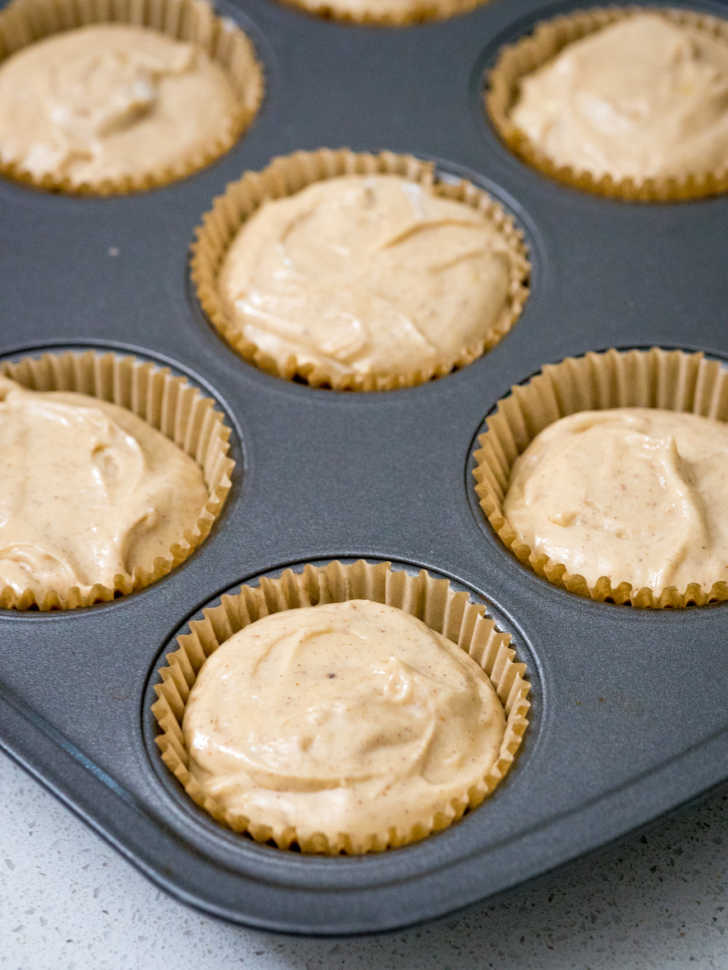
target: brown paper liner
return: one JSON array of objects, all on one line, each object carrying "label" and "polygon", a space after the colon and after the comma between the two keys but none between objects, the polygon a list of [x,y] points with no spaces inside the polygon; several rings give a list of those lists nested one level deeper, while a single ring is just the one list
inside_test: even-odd
[{"label": "brown paper liner", "polygon": [[[416,577],[395,569],[388,563],[373,564],[360,560],[350,565],[334,561],[323,567],[307,564],[299,574],[287,569],[278,579],[261,578],[259,587],[244,585],[237,594],[223,596],[220,604],[204,611],[204,619],[190,622],[190,632],[177,637],[178,649],[166,656],[167,664],[159,670],[160,682],[154,687],[158,698],[151,708],[160,730],[156,740],[164,762],[194,802],[218,822],[238,832],[246,832],[258,842],[271,841],[284,850],[295,843],[304,853],[359,854],[401,846],[421,839],[454,823],[469,809],[475,808],[494,790],[510,770],[528,724],[529,690],[525,664],[516,661],[509,634],[499,632],[481,604],[470,603],[467,593],[454,591],[446,579],[435,579],[422,570]],[[508,718],[498,758],[480,782],[451,802],[447,810],[400,827],[394,822],[388,830],[360,837],[344,832],[314,831],[305,832],[270,827],[264,819],[253,819],[228,813],[212,797],[206,796],[189,771],[189,760],[182,729],[185,705],[202,665],[218,646],[244,627],[269,614],[295,608],[361,598],[393,606],[413,615],[466,650],[480,665],[493,683]]]},{"label": "brown paper liner", "polygon": [[347,8],[336,0],[281,0],[287,5],[327,19],[372,26],[401,27],[433,20],[442,20],[469,12],[489,0],[410,0],[405,9],[383,11],[368,9],[353,11]]},{"label": "brown paper liner", "polygon": [[77,182],[62,174],[47,174],[39,178],[17,161],[0,161],[0,174],[37,188],[79,195],[102,195],[123,194],[151,189],[185,177],[206,166],[230,149],[250,124],[257,113],[264,91],[263,73],[252,43],[244,32],[230,21],[216,16],[212,7],[203,0],[28,0],[13,0],[0,14],[0,62],[22,48],[55,33],[94,24],[118,23],[154,29],[176,40],[195,44],[224,69],[238,95],[239,107],[225,130],[221,130],[215,139],[182,156],[172,164],[159,169],[121,177],[89,182]]},{"label": "brown paper liner", "polygon": [[538,23],[531,34],[502,49],[495,65],[487,77],[484,98],[486,111],[501,138],[512,151],[530,165],[550,177],[577,189],[624,201],[647,202],[665,202],[696,199],[728,191],[728,162],[718,171],[697,171],[681,176],[637,178],[620,178],[605,174],[601,175],[556,162],[510,120],[510,112],[518,96],[521,78],[543,66],[569,44],[627,17],[646,12],[655,13],[674,23],[702,30],[728,43],[728,20],[691,10],[659,7],[599,7],[575,12]]},{"label": "brown paper liner", "polygon": [[[216,198],[212,209],[205,214],[191,251],[191,274],[202,308],[217,331],[238,354],[264,371],[285,379],[302,378],[315,387],[326,386],[338,390],[376,391],[420,384],[470,363],[498,343],[510,330],[519,316],[528,294],[529,259],[522,234],[512,219],[492,197],[469,182],[450,183],[436,180],[434,164],[409,156],[385,152],[378,154],[354,153],[346,149],[322,149],[275,158],[263,171],[246,173],[239,181],[229,184],[224,194]],[[312,183],[339,176],[356,174],[365,175],[387,174],[398,175],[423,185],[435,195],[468,204],[481,213],[496,226],[509,248],[511,257],[509,299],[502,315],[487,337],[465,347],[455,358],[442,360],[430,369],[420,369],[394,376],[331,373],[323,367],[298,361],[295,356],[273,357],[248,340],[228,321],[218,291],[217,280],[226,252],[244,221],[265,202],[294,194]]]},{"label": "brown paper liner", "polygon": [[622,352],[613,349],[548,365],[527,383],[512,387],[510,395],[500,400],[494,413],[486,420],[487,430],[479,439],[474,475],[481,508],[501,541],[517,558],[553,584],[594,600],[649,608],[680,607],[728,599],[728,583],[719,580],[709,589],[693,582],[683,591],[671,586],[664,589],[636,588],[616,577],[602,577],[591,587],[582,575],[569,573],[564,565],[529,547],[517,534],[504,514],[503,506],[514,461],[547,425],[578,411],[628,407],[651,407],[695,414],[723,421],[728,420],[728,372],[719,362],[705,359],[702,354],[654,349]]},{"label": "brown paper liner", "polygon": [[131,573],[116,575],[113,588],[98,583],[86,591],[74,586],[66,592],[50,589],[40,598],[30,589],[18,593],[10,587],[0,587],[0,607],[6,609],[75,609],[136,591],[158,580],[189,557],[207,536],[230,491],[234,462],[228,455],[230,430],[212,401],[182,378],[172,376],[169,370],[138,359],[89,351],[48,354],[38,358],[25,357],[17,361],[1,361],[0,373],[31,390],[77,392],[125,407],[164,434],[201,466],[209,497],[192,528],[178,539],[166,555],[137,568]]}]

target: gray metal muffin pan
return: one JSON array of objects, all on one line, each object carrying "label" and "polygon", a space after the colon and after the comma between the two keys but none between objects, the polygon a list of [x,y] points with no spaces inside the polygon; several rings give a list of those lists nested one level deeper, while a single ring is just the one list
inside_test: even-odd
[{"label": "gray metal muffin pan", "polygon": [[[226,508],[206,543],[174,573],[144,591],[105,605],[64,613],[0,613],[0,745],[155,882],[199,909],[252,926],[310,934],[354,933],[387,929],[433,917],[497,892],[613,839],[728,777],[728,606],[652,612],[589,602],[553,587],[519,564],[500,544],[479,512],[471,480],[473,440],[496,400],[547,362],[599,348],[662,345],[728,356],[728,198],[672,205],[629,205],[587,196],[552,183],[509,155],[480,113],[481,74],[501,44],[556,9],[530,0],[498,0],[458,19],[404,29],[368,29],[319,20],[267,0],[221,8],[250,31],[266,66],[267,93],[261,114],[245,138],[224,158],[194,177],[152,193],[108,200],[67,199],[0,182],[1,356],[15,356],[68,347],[110,348],[163,362],[216,397],[231,423],[238,470]],[[338,557],[380,558],[447,576],[484,600],[527,664],[533,686],[532,722],[515,769],[493,797],[450,829],[413,846],[370,857],[325,859],[260,846],[221,828],[189,802],[158,759],[149,708],[155,671],[175,635],[198,610],[241,582],[285,566]],[[437,160],[442,176],[465,175],[497,196],[524,227],[533,260],[532,293],[521,319],[502,343],[471,366],[422,387],[378,394],[332,393],[272,378],[239,360],[206,323],[186,275],[186,252],[196,224],[227,182],[285,152],[324,145],[409,152]],[[728,4],[700,7],[728,14]]]}]

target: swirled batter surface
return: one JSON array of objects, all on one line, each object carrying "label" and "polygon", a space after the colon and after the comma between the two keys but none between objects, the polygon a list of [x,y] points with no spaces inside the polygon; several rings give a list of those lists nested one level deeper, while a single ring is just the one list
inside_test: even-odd
[{"label": "swirled batter surface", "polygon": [[724,168],[728,157],[728,42],[696,27],[674,23],[654,13],[642,13],[617,22],[566,46],[552,61],[522,79],[519,97],[511,113],[512,120],[557,163],[615,177],[675,176]]},{"label": "swirled batter surface", "polygon": [[84,27],[56,34],[19,50],[0,65],[0,156],[4,162],[20,164],[36,177],[50,175],[67,177],[74,184],[157,171],[203,148],[232,125],[237,101],[225,72],[198,47],[176,41],[154,30],[115,23]]},{"label": "swirled batter surface", "polygon": [[164,435],[125,408],[77,393],[31,391],[0,375],[0,588],[8,586],[20,593],[29,588],[39,597],[52,590],[64,593],[74,586],[86,591],[97,582],[113,588],[115,575],[133,572],[137,565],[151,567],[155,557],[168,555],[171,547],[194,525],[208,497],[200,467]]},{"label": "swirled batter surface", "polygon": [[511,257],[506,243],[492,222],[466,203],[439,198],[420,185],[395,175],[338,177],[315,183],[293,195],[263,204],[242,227],[226,255],[219,278],[219,288],[227,318],[245,338],[280,362],[292,356],[304,365],[320,366],[330,375],[380,375],[394,378],[453,361],[463,350],[488,337],[501,320],[508,301]]},{"label": "swirled batter surface", "polygon": [[627,581],[637,588],[648,587],[657,592],[671,585],[682,591],[693,581],[709,588],[717,581],[728,580],[728,424],[690,414],[646,408],[627,408],[577,413],[555,422],[539,434],[514,464],[504,506],[505,514],[521,538],[532,548],[567,566],[569,572],[582,575],[591,586],[604,575],[616,583]]},{"label": "swirled batter surface", "polygon": [[206,661],[192,689],[182,724],[193,776],[228,812],[277,828],[293,827],[299,834],[338,833],[366,836],[396,826],[402,830],[442,809],[484,777],[498,755],[505,728],[505,714],[492,685],[478,664],[462,649],[402,610],[369,601],[357,600],[277,612],[246,627],[220,646]]}]

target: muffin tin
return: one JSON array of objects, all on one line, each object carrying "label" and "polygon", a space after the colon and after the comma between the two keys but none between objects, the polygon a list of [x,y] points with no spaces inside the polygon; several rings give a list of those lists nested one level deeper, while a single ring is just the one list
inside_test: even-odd
[{"label": "muffin tin", "polygon": [[[111,603],[66,613],[0,613],[0,744],[153,880],[193,906],[248,925],[316,935],[384,930],[433,917],[491,894],[603,844],[706,790],[728,776],[728,713],[726,706],[725,605],[652,612],[591,602],[553,587],[516,561],[493,535],[478,506],[472,479],[473,450],[485,416],[507,389],[552,362],[590,350],[658,345],[728,356],[728,278],[724,270],[728,197],[671,205],[624,204],[589,196],[552,183],[511,156],[487,124],[481,109],[482,75],[500,47],[538,19],[576,6],[548,7],[530,0],[497,0],[457,19],[398,30],[355,27],[318,20],[268,0],[247,0],[245,6],[221,5],[254,39],[267,73],[267,96],[260,115],[244,139],[220,161],[196,176],[152,193],[104,200],[66,198],[0,182],[0,269],[4,285],[0,355],[12,358],[65,348],[111,349],[165,364],[217,400],[230,425],[237,475],[225,508],[207,540],[189,560],[154,586]],[[195,808],[159,760],[150,710],[157,667],[191,617],[242,582],[308,562],[358,558],[391,560],[397,569],[428,569],[482,600],[528,666],[533,705],[524,747],[512,772],[493,797],[450,829],[413,846],[361,858],[309,858],[254,843],[223,829]],[[441,177],[467,177],[499,199],[523,227],[533,263],[530,298],[512,332],[488,354],[457,373],[410,390],[365,394],[316,390],[266,375],[238,359],[206,323],[187,278],[186,257],[195,226],[227,182],[289,150],[344,145],[361,150],[390,149],[436,160]],[[696,8],[728,16],[728,4],[695,4]]]}]

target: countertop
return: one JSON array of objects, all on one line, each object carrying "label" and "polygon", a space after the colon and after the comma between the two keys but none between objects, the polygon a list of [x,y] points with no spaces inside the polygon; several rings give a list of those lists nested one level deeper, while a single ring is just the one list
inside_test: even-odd
[{"label": "countertop", "polygon": [[720,970],[728,967],[728,784],[705,799],[611,846],[499,897],[438,921],[397,933],[349,940],[322,940],[276,936],[229,925],[191,910],[156,888],[8,758],[0,754],[0,964],[3,970],[107,970],[146,970],[161,964],[180,970],[215,970],[243,967],[247,970],[388,970],[392,967],[453,970],[461,968],[551,970]]}]

